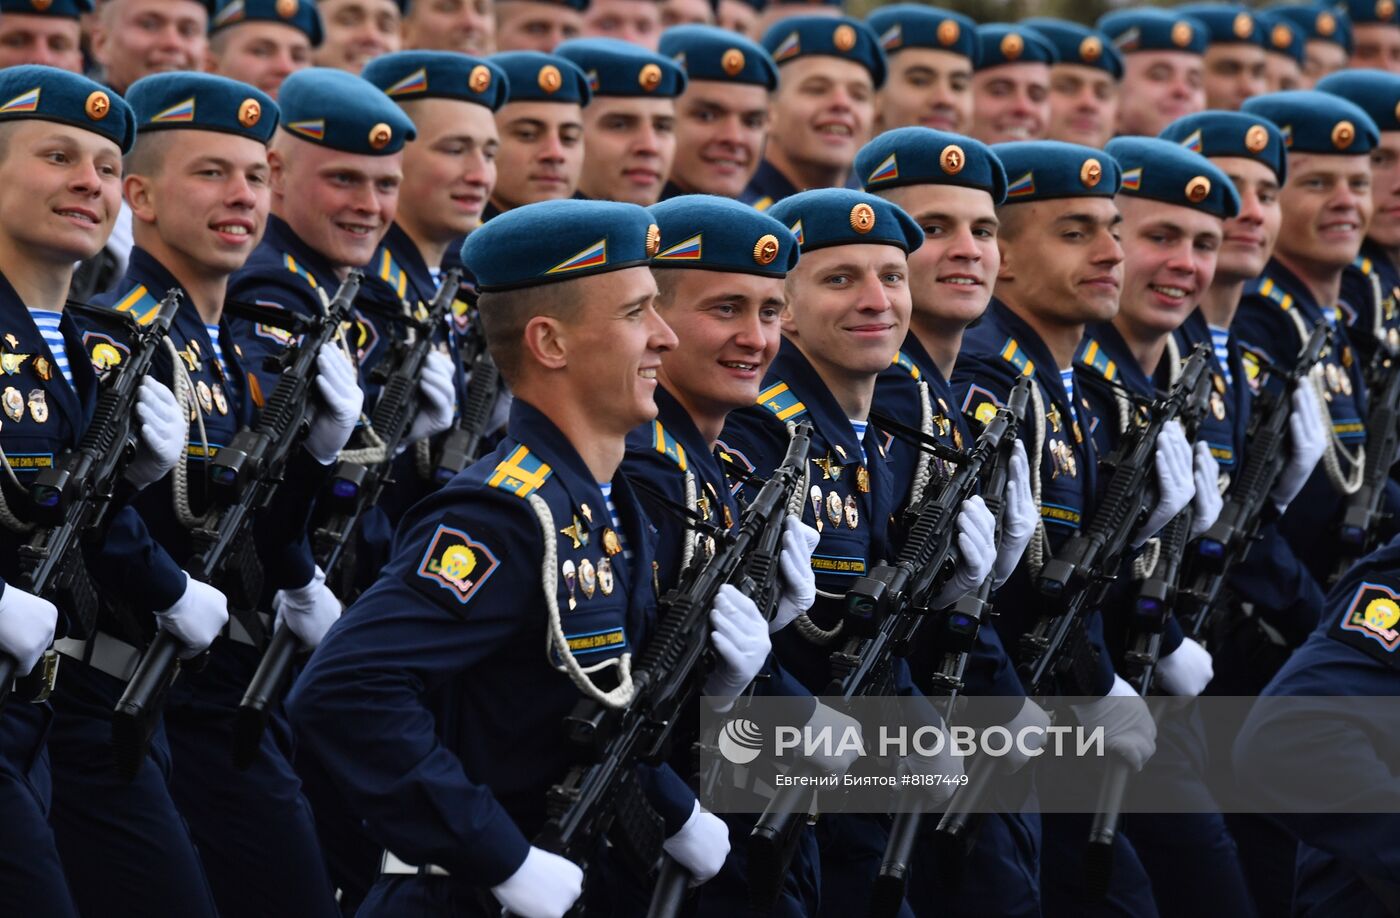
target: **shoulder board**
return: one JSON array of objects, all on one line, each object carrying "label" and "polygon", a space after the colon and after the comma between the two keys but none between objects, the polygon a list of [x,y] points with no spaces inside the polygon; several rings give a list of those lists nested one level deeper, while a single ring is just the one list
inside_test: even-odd
[{"label": "shoulder board", "polygon": [[1112,381],[1116,378],[1117,372],[1116,363],[1105,354],[1097,341],[1091,338],[1086,338],[1081,344],[1075,360],[1081,365],[1096,372],[1107,380]]},{"label": "shoulder board", "polygon": [[1363,273],[1369,275],[1373,273],[1374,268],[1372,260],[1362,255],[1358,255],[1351,264]]},{"label": "shoulder board", "polygon": [[388,248],[384,247],[379,261],[378,272],[379,277],[395,290],[397,296],[402,300],[407,293],[408,279],[407,273],[398,265]]},{"label": "shoulder board", "polygon": [[771,207],[774,202],[773,198],[770,196],[763,196],[754,202],[753,205],[754,209],[760,212],[765,212]]},{"label": "shoulder board", "polygon": [[757,399],[757,403],[771,412],[781,421],[796,420],[806,413],[805,403],[800,402],[785,382],[779,382],[761,391]]},{"label": "shoulder board", "polygon": [[1279,288],[1271,278],[1264,277],[1245,283],[1244,295],[1255,295],[1267,298],[1275,302],[1284,310],[1290,309],[1293,304],[1293,297]]},{"label": "shoulder board", "polygon": [[1015,368],[1020,375],[1029,377],[1033,375],[1035,370],[1033,363],[1020,348],[1014,338],[1008,338],[1000,352],[1001,357]]},{"label": "shoulder board", "polygon": [[522,499],[542,487],[553,473],[550,466],[531,454],[526,446],[520,445],[504,460],[497,465],[487,482],[492,487],[507,491]]},{"label": "shoulder board", "polygon": [[902,350],[897,352],[891,363],[892,366],[898,367],[906,371],[913,379],[918,380],[922,376],[921,371],[907,355]]},{"label": "shoulder board", "polygon": [[681,471],[685,471],[688,465],[685,450],[664,428],[660,421],[652,421],[653,429],[652,443],[655,450],[673,462]]},{"label": "shoulder board", "polygon": [[138,285],[114,304],[113,308],[117,311],[129,314],[141,325],[146,325],[153,321],[158,314],[160,305],[158,300],[149,291],[145,285]]},{"label": "shoulder board", "polygon": [[304,268],[289,254],[284,253],[283,258],[284,265],[287,270],[300,276],[313,288],[317,288],[319,285],[313,276]]}]

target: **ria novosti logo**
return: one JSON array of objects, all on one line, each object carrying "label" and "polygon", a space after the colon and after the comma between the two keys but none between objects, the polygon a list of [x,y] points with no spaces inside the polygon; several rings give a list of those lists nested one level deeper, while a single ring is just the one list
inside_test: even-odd
[{"label": "ria novosti logo", "polygon": [[737,718],[727,722],[720,732],[717,745],[722,756],[732,764],[739,766],[748,765],[758,758],[763,751],[764,734],[759,725],[748,719]]}]

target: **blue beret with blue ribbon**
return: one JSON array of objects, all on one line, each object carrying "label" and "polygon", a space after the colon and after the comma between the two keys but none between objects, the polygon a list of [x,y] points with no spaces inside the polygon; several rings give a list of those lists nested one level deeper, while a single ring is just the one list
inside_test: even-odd
[{"label": "blue beret with blue ribbon", "polygon": [[827,188],[805,191],[773,204],[766,212],[792,231],[802,252],[841,245],[880,244],[895,246],[908,253],[923,245],[924,233],[919,224],[901,208],[875,195],[843,188]]},{"label": "blue beret with blue ribbon", "polygon": [[1107,36],[1099,30],[1068,21],[1048,18],[1033,18],[1022,21],[1022,25],[1032,28],[1055,47],[1058,63],[1080,65],[1105,71],[1117,81],[1123,77],[1123,63],[1121,55],[1113,47]]},{"label": "blue beret with blue ribbon", "polygon": [[362,77],[397,102],[429,98],[442,98],[477,103],[495,112],[508,98],[509,86],[507,76],[492,62],[455,52],[414,50],[391,53],[374,58],[363,68]]},{"label": "blue beret with blue ribbon", "polygon": [[1106,145],[1105,152],[1116,160],[1122,172],[1119,194],[1190,208],[1224,219],[1237,216],[1240,206],[1240,198],[1232,182],[1225,173],[1203,156],[1175,143],[1157,138],[1132,136],[1115,138]]},{"label": "blue beret with blue ribbon", "polygon": [[375,156],[392,154],[401,151],[406,142],[416,137],[416,128],[403,110],[378,88],[363,78],[341,70],[317,67],[300,70],[288,76],[281,86],[278,99],[282,115],[282,127],[294,136],[316,144],[349,153]]},{"label": "blue beret with blue ribbon", "polygon": [[1112,197],[1117,194],[1121,180],[1121,171],[1116,161],[1104,151],[1081,145],[1045,140],[995,144],[991,148],[1003,164],[1008,180],[1006,205],[1056,199],[1087,197]]},{"label": "blue beret with blue ribbon", "polygon": [[1316,84],[1316,90],[1338,96],[1349,101],[1364,110],[1372,119],[1381,132],[1400,131],[1400,75],[1375,69],[1340,70],[1325,77]]},{"label": "blue beret with blue ribbon", "polygon": [[683,25],[668,29],[660,35],[659,52],[677,63],[686,72],[687,79],[757,85],[773,90],[777,87],[778,74],[776,65],[767,51],[755,43],[728,30],[702,25]]},{"label": "blue beret with blue ribbon", "polygon": [[65,18],[76,19],[95,8],[92,0],[0,0],[0,14],[18,14],[37,15],[55,18]]},{"label": "blue beret with blue ribbon", "polygon": [[489,60],[505,74],[508,88],[507,102],[543,101],[586,106],[592,98],[587,76],[573,62],[558,56],[534,51],[513,51],[493,55]]},{"label": "blue beret with blue ribbon", "polygon": [[861,65],[871,74],[874,86],[878,88],[883,85],[887,71],[887,62],[876,33],[865,23],[846,17],[812,16],[798,16],[782,20],[774,24],[764,36],[761,43],[779,65],[805,56],[828,56],[849,60]]},{"label": "blue beret with blue ribbon", "polygon": [[464,264],[476,279],[478,288],[484,292],[503,291],[569,280],[651,263],[650,259],[660,251],[661,234],[648,210],[630,203],[594,200],[566,199],[533,203],[507,211],[491,219],[468,236],[460,252]]},{"label": "blue beret with blue ribbon", "polygon": [[1379,131],[1375,123],[1366,112],[1352,103],[1335,95],[1314,90],[1277,92],[1253,97],[1243,103],[1241,111],[1271,120],[1279,127],[1289,152],[1302,153],[1346,155],[1368,154],[1379,144]]},{"label": "blue beret with blue ribbon", "polygon": [[1336,5],[1337,9],[1346,13],[1353,25],[1380,24],[1395,25],[1400,24],[1400,19],[1397,18],[1397,5],[1395,0],[1341,0]]},{"label": "blue beret with blue ribbon", "polygon": [[691,268],[782,278],[797,264],[799,254],[796,238],[781,222],[733,199],[710,195],[681,195],[648,207],[660,231],[661,245],[652,262],[652,268]]},{"label": "blue beret with blue ribbon", "polygon": [[1268,12],[1291,21],[1302,29],[1305,40],[1327,41],[1339,45],[1350,55],[1354,48],[1350,20],[1346,13],[1329,7],[1315,4],[1289,4],[1270,8]]},{"label": "blue beret with blue ribbon", "polygon": [[219,0],[210,16],[209,30],[211,34],[221,29],[245,22],[259,21],[279,23],[297,29],[306,35],[313,46],[319,46],[323,38],[322,21],[314,0]]},{"label": "blue beret with blue ribbon", "polygon": [[999,205],[1005,200],[1007,180],[1002,164],[990,147],[970,137],[921,127],[904,127],[883,132],[860,149],[854,161],[855,174],[867,192],[876,193],[885,189],[909,185],[941,184],[980,189],[991,195],[994,204]]},{"label": "blue beret with blue ribbon", "polygon": [[585,73],[594,96],[674,98],[683,92],[686,84],[686,73],[671,59],[631,43],[609,38],[586,38],[566,41],[557,46],[555,54],[573,62]]},{"label": "blue beret with blue ribbon", "polygon": [[1050,65],[1059,61],[1054,45],[1034,29],[1018,24],[994,23],[979,26],[977,32],[979,47],[979,70],[1010,64],[1039,63]]},{"label": "blue beret with blue ribbon", "polygon": [[1185,116],[1169,124],[1159,136],[1208,158],[1221,157],[1244,158],[1259,161],[1274,171],[1281,186],[1287,178],[1287,151],[1283,134],[1272,121],[1255,115],[1238,112],[1210,110]]},{"label": "blue beret with blue ribbon", "polygon": [[130,106],[115,92],[85,77],[65,70],[39,65],[20,65],[0,69],[0,121],[31,119],[58,122],[82,128],[112,140],[125,154],[135,139],[135,120]]},{"label": "blue beret with blue ribbon", "polygon": [[216,75],[185,71],[156,73],[138,80],[127,90],[126,100],[133,110],[138,132],[143,135],[156,131],[174,129],[190,129],[233,134],[255,140],[265,145],[270,142],[279,121],[279,108],[270,96],[247,84]]},{"label": "blue beret with blue ribbon", "polygon": [[1175,8],[1175,12],[1192,16],[1207,27],[1210,44],[1253,44],[1261,47],[1265,45],[1265,36],[1259,22],[1251,11],[1241,5],[1218,3],[1194,3]]},{"label": "blue beret with blue ribbon", "polygon": [[1097,22],[1097,27],[1108,36],[1116,49],[1123,54],[1141,51],[1174,51],[1203,55],[1209,41],[1209,30],[1199,19],[1177,12],[1154,8],[1136,8],[1116,11],[1103,15]]},{"label": "blue beret with blue ribbon", "polygon": [[977,38],[977,25],[971,18],[959,13],[920,4],[905,3],[879,7],[869,15],[867,21],[878,36],[880,44],[888,56],[906,48],[921,48],[944,51],[960,55],[970,60],[974,68],[978,65],[980,49]]}]

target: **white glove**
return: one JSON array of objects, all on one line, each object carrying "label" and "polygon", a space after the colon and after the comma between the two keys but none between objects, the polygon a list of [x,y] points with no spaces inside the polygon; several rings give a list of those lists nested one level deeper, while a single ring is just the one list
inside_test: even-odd
[{"label": "white glove", "polygon": [[991,573],[997,554],[995,534],[995,520],[980,496],[974,496],[962,503],[956,522],[958,532],[957,545],[960,551],[960,558],[952,575],[930,604],[930,608],[943,608],[952,604],[981,585]]},{"label": "white glove", "polygon": [[774,617],[768,626],[769,634],[775,634],[811,607],[816,597],[815,577],[811,565],[811,556],[820,539],[820,532],[802,522],[796,515],[790,514],[786,517],[779,559],[780,593]]},{"label": "white glove", "polygon": [[[1016,773],[1032,759],[1022,749],[1038,750],[1044,746],[1051,723],[1049,714],[1029,697],[1024,700],[1023,706],[1014,718],[1003,726],[1012,736],[1013,740],[1006,754],[1000,757],[1007,769],[1008,773]],[[1036,729],[1022,736],[1022,731],[1035,727]]]},{"label": "white glove", "polygon": [[1155,463],[1159,493],[1158,502],[1134,536],[1133,548],[1140,547],[1156,534],[1192,500],[1195,489],[1192,466],[1192,451],[1180,423],[1173,419],[1163,426],[1156,444]]},{"label": "white glove", "polygon": [[23,676],[32,671],[44,652],[54,641],[58,613],[56,607],[47,600],[22,590],[12,584],[7,584],[0,596],[0,650],[17,661],[16,676]]},{"label": "white glove", "polygon": [[724,584],[718,591],[710,615],[712,628],[711,641],[719,658],[719,663],[706,681],[704,692],[717,712],[727,711],[760,670],[771,649],[767,623],[752,600],[745,596],[731,584]]},{"label": "white glove", "polygon": [[1205,533],[1216,521],[1223,505],[1223,500],[1219,490],[1219,467],[1206,442],[1197,442],[1194,451],[1194,473],[1195,493],[1192,503],[1194,513],[1189,534],[1189,539],[1194,539]]},{"label": "white glove", "polygon": [[1145,701],[1120,677],[1115,674],[1113,686],[1105,697],[1087,704],[1071,706],[1081,724],[1087,727],[1104,727],[1106,751],[1119,755],[1132,766],[1134,771],[1141,771],[1146,762],[1154,753],[1157,728]]},{"label": "white glove", "polygon": [[432,351],[423,366],[419,387],[421,398],[420,410],[414,420],[407,438],[409,443],[428,438],[449,429],[452,425],[456,399],[453,377],[452,361],[440,352]]},{"label": "white glove", "polygon": [[491,889],[493,896],[513,915],[523,918],[562,918],[576,902],[582,891],[583,872],[577,865],[560,856],[532,846],[520,868],[505,881]]},{"label": "white glove", "polygon": [[1327,428],[1311,384],[1305,379],[1293,392],[1289,424],[1291,443],[1290,455],[1271,493],[1272,498],[1279,513],[1284,512],[1306,483],[1326,448]]},{"label": "white glove", "polygon": [[861,737],[862,732],[858,720],[818,701],[812,715],[805,726],[814,735],[828,735],[839,738],[829,755],[815,749],[809,754],[804,752],[803,760],[818,767],[828,774],[844,774],[855,762],[859,756],[858,750],[840,740],[853,730],[855,736]]},{"label": "white glove", "polygon": [[1205,648],[1187,636],[1176,650],[1159,660],[1156,671],[1161,686],[1168,694],[1186,697],[1194,697],[1200,694],[1213,677],[1212,656]]},{"label": "white glove", "polygon": [[227,598],[218,589],[186,575],[186,587],[180,598],[170,608],[154,613],[160,628],[175,637],[184,646],[179,656],[184,660],[197,656],[209,647],[228,621]]},{"label": "white glove", "polygon": [[1018,438],[1015,443],[1011,459],[1001,523],[1002,527],[993,574],[995,585],[999,586],[1009,579],[1019,563],[1039,521],[1039,512],[1030,488],[1029,466],[1023,442]]},{"label": "white glove", "polygon": [[902,761],[903,768],[910,774],[934,776],[936,780],[915,785],[923,794],[924,798],[932,808],[941,808],[954,794],[958,787],[958,780],[964,775],[963,756],[954,750],[952,742],[945,742],[937,755],[930,757],[914,754],[905,756]]},{"label": "white glove", "polygon": [[148,374],[140,383],[135,410],[139,424],[136,450],[124,473],[127,480],[139,490],[163,478],[179,460],[187,441],[188,423],[175,398],[168,388]]},{"label": "white glove", "polygon": [[332,464],[348,441],[360,416],[363,405],[363,396],[354,367],[338,346],[329,345],[321,348],[317,355],[317,376],[315,382],[321,401],[312,408],[309,430],[305,438],[305,448],[322,465]]},{"label": "white glove", "polygon": [[664,841],[662,849],[692,875],[691,886],[699,885],[714,877],[721,869],[730,849],[727,825],[722,820],[702,808],[697,801],[690,816],[681,829]]},{"label": "white glove", "polygon": [[341,602],[325,584],[325,573],[317,566],[312,580],[301,588],[278,590],[272,603],[276,612],[275,626],[285,622],[290,630],[297,636],[305,647],[313,649],[318,646],[328,630],[340,616],[343,610]]}]

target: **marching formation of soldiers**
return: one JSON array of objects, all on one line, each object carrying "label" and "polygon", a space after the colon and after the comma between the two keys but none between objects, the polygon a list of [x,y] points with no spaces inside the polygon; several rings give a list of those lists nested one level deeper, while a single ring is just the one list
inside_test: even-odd
[{"label": "marching formation of soldiers", "polygon": [[[1363,781],[1376,809],[1364,815],[1150,814],[1038,814],[1037,793],[1099,775],[1056,771],[1024,749],[999,761],[998,799],[959,848],[948,827],[984,768],[947,750],[890,764],[928,777],[915,820],[799,807],[776,868],[761,844],[774,813],[709,813],[694,750],[713,747],[697,712],[740,714],[760,696],[788,699],[815,729],[854,729],[841,697],[901,695],[941,728],[957,695],[979,701],[979,721],[1017,734],[1066,721],[1101,731],[1113,769],[1150,781],[1196,755],[1233,765],[1235,781],[1303,767],[1309,740],[1264,704],[1228,735],[1158,704],[1160,697],[1400,695],[1400,318],[1400,14],[1394,1],[1116,8],[1091,25],[1050,18],[991,23],[923,4],[882,5],[861,21],[830,0],[97,0],[0,0],[0,914],[22,916],[932,916],[1393,916],[1400,913],[1395,741],[1357,715],[1330,738],[1375,760]],[[791,767],[839,776],[853,756],[812,753]],[[897,894],[880,898],[898,849]]]}]

